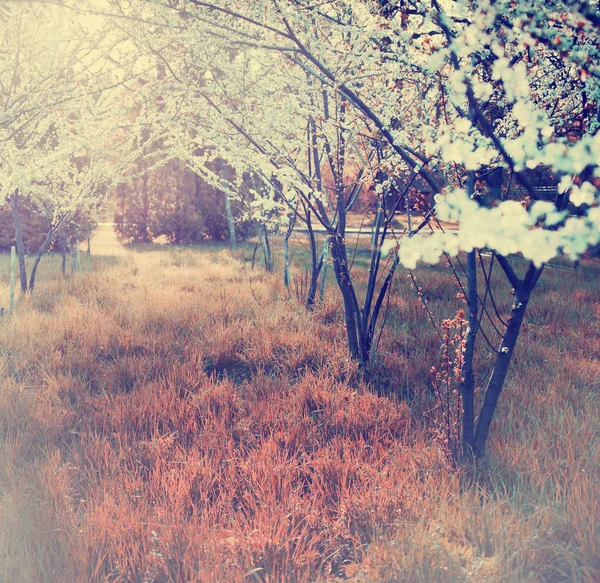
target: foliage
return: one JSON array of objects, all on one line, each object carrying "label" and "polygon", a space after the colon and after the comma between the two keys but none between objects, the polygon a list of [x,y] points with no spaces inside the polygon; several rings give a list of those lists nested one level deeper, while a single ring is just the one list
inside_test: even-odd
[{"label": "foliage", "polygon": [[[140,44],[153,44],[150,35],[159,32],[185,51],[161,51],[173,96],[162,102],[166,111],[176,112],[174,128],[178,144],[212,143],[224,159],[242,169],[251,168],[268,178],[275,175],[287,197],[303,196],[315,201],[332,193],[320,192],[319,179],[307,172],[305,150],[307,121],[319,119],[318,147],[325,162],[327,143],[334,144],[341,127],[351,145],[344,152],[360,160],[377,139],[386,146],[382,190],[417,173],[438,194],[447,186],[436,211],[440,218],[463,219],[457,232],[436,233],[424,240],[403,239],[400,260],[411,268],[420,259],[436,262],[444,250],[451,254],[485,245],[504,254],[519,251],[539,265],[562,251],[574,257],[599,240],[594,175],[598,158],[595,111],[598,92],[597,11],[584,5],[562,2],[482,3],[418,1],[409,9],[400,4],[383,8],[372,2],[335,1],[322,6],[308,2],[301,11],[294,2],[266,3],[257,2],[232,9],[221,1],[180,3],[178,12],[160,1],[152,5],[152,16],[165,24],[162,29],[136,33]],[[483,210],[464,189],[465,172],[502,166],[510,170],[515,182],[536,198],[524,172],[542,165],[567,176],[560,187],[567,192],[575,179],[571,201],[593,207],[582,217],[567,217],[540,200],[527,211],[509,200]],[[212,49],[197,49],[201,38],[212,38]],[[273,193],[264,197],[264,210],[274,207]],[[131,17],[140,16],[138,3],[130,2]],[[197,89],[195,95],[181,99],[192,83]],[[232,130],[244,140],[230,140]],[[199,103],[184,114],[181,108]],[[367,135],[366,150],[360,136]]]}]

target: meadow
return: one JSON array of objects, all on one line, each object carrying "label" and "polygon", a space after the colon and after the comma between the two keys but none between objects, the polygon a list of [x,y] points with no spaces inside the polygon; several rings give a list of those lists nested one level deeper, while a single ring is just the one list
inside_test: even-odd
[{"label": "meadow", "polygon": [[[296,582],[344,580],[354,582],[591,582],[600,580],[600,269],[590,262],[579,269],[546,269],[532,301],[483,464],[452,466],[426,417],[433,403],[430,369],[440,358],[440,342],[404,272],[397,277],[373,366],[363,372],[347,357],[342,306],[331,279],[322,304],[309,314],[300,303],[302,248],[296,243],[295,279],[290,291],[283,286],[281,274],[250,268],[251,246],[232,252],[216,245],[199,248],[156,246],[121,248],[109,240],[93,243],[91,257],[82,256],[82,270],[63,281],[58,257],[44,257],[35,294],[19,301],[13,318],[0,318],[0,582]],[[454,317],[457,289],[444,265],[417,269],[417,277],[435,317]],[[8,303],[8,257],[0,256],[0,306]],[[478,384],[484,383],[490,357],[481,351]],[[497,279],[498,296],[509,293]]]}]

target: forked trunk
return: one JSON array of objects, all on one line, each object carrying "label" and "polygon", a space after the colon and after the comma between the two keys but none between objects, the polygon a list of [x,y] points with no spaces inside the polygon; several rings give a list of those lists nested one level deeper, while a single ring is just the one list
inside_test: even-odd
[{"label": "forked trunk", "polygon": [[42,245],[38,251],[35,258],[30,277],[29,286],[29,291],[33,292],[36,277],[37,269],[42,258],[46,252],[52,240],[52,238],[55,232],[51,227]]},{"label": "forked trunk", "polygon": [[515,281],[514,275],[511,279],[515,285],[515,300],[507,326],[485,394],[484,401],[481,408],[473,441],[473,452],[477,458],[483,457],[494,413],[507,376],[531,294],[542,272],[542,268],[536,268],[531,264],[527,274],[522,282]]},{"label": "forked trunk", "polygon": [[363,366],[368,362],[369,352],[369,348],[365,342],[366,338],[361,319],[361,314],[356,299],[354,288],[348,270],[344,244],[339,240],[334,242],[331,248],[333,265],[337,283],[343,298],[345,322],[347,335],[348,347],[351,357]]}]

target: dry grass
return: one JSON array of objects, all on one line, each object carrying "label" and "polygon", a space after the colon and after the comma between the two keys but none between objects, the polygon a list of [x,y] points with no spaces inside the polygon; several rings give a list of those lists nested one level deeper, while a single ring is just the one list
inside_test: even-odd
[{"label": "dry grass", "polygon": [[[548,271],[536,293],[493,433],[488,467],[452,470],[422,421],[422,412],[430,406],[429,369],[439,355],[439,342],[426,323],[423,309],[405,279],[398,282],[373,370],[365,376],[346,357],[341,309],[332,290],[316,313],[309,317],[274,276],[250,272],[245,252],[159,248],[112,258],[84,258],[84,272],[64,283],[54,259],[46,260],[35,296],[19,304],[15,318],[0,320],[0,581],[12,582],[147,581],[283,582],[346,579],[354,581],[596,581],[600,579],[600,350],[598,277],[592,268],[578,272]],[[443,269],[433,268],[417,274],[436,315],[454,316],[456,290]],[[6,301],[6,257],[1,258],[0,304]],[[484,371],[489,359],[483,352],[478,359]]]}]

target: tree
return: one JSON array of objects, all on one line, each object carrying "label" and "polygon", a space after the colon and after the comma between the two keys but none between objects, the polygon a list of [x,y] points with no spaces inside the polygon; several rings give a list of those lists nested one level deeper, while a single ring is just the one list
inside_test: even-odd
[{"label": "tree", "polygon": [[[59,230],[65,225],[79,205],[102,192],[101,184],[109,175],[107,162],[118,160],[114,153],[107,155],[108,139],[116,146],[114,134],[116,119],[112,108],[116,103],[109,92],[125,80],[124,70],[114,66],[116,60],[110,56],[123,39],[100,29],[91,35],[73,16],[57,6],[13,4],[6,7],[0,21],[0,33],[3,37],[2,54],[4,66],[0,72],[0,97],[3,113],[0,123],[0,142],[4,145],[0,162],[0,204],[10,199],[20,271],[22,293],[33,290],[37,265]],[[26,270],[24,244],[20,214],[20,201],[24,199],[47,219],[48,229],[38,249],[29,283]],[[103,150],[105,158],[97,158]]]},{"label": "tree", "polygon": [[[378,11],[362,3],[301,3],[278,3],[274,11],[254,4],[239,12],[216,2],[191,2],[202,17],[202,31],[227,30],[236,43],[274,50],[334,94],[337,101],[359,112],[377,131],[400,166],[414,170],[440,194],[444,182],[450,187],[438,199],[436,217],[460,220],[461,228],[455,233],[436,232],[426,239],[403,238],[397,258],[405,265],[414,268],[418,259],[436,262],[442,253],[455,256],[459,250],[467,250],[472,343],[475,339],[477,306],[475,248],[490,247],[515,291],[515,299],[475,431],[470,406],[465,418],[466,447],[483,456],[489,428],[519,333],[526,307],[545,262],[561,251],[574,258],[600,239],[595,175],[598,167],[598,13],[585,3],[498,2],[473,9],[468,3],[440,3],[434,0],[393,8],[386,4]],[[475,172],[491,164],[505,167],[531,200],[528,209],[515,201],[503,201],[491,208],[482,207],[470,197],[475,195]],[[568,176],[561,181],[561,191],[554,202],[540,200],[524,169],[543,165]],[[344,247],[335,245],[338,234],[332,231],[339,283],[345,301],[348,331],[360,319],[344,268]],[[518,277],[505,255],[517,252],[532,260],[524,276]],[[566,217],[566,190],[573,184],[569,197],[574,205],[588,204],[589,210],[578,217]],[[392,81],[366,90],[362,74],[368,67],[378,69],[371,75]],[[564,112],[579,100],[578,113],[565,128]],[[349,344],[355,356],[362,350],[349,337]],[[418,118],[404,110],[407,103],[414,105]],[[557,100],[557,86],[561,75],[565,83]],[[465,387],[464,400],[472,400],[472,388]],[[470,184],[464,189],[464,172],[471,172]],[[354,324],[348,317],[352,303],[356,314]]]}]

